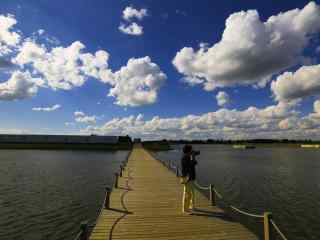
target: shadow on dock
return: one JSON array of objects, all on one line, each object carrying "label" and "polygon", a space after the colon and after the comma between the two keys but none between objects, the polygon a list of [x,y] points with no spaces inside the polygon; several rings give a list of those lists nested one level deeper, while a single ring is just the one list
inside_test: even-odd
[{"label": "shadow on dock", "polygon": [[225,221],[234,222],[234,220],[228,215],[222,212],[217,212],[205,210],[206,209],[195,208],[192,213],[191,215],[198,216],[202,216],[210,218],[218,218]]},{"label": "shadow on dock", "polygon": [[118,213],[128,214],[132,214],[134,213],[129,211],[118,209],[112,208],[108,208],[109,211],[120,212]]},{"label": "shadow on dock", "polygon": [[128,191],[132,191],[133,189],[132,188],[122,187],[118,187],[118,189]]}]

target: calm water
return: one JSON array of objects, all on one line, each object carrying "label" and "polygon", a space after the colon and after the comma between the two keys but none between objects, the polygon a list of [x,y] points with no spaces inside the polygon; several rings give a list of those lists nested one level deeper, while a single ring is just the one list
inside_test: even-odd
[{"label": "calm water", "polygon": [[79,230],[79,223],[84,220],[94,221],[97,215],[102,203],[104,195],[104,188],[108,185],[112,184],[113,173],[118,169],[120,162],[126,158],[128,152],[124,151],[111,152],[73,151],[53,151],[31,150],[0,150],[0,240],[6,240],[13,239],[17,240],[64,239],[72,239]]},{"label": "calm water", "polygon": [[[201,154],[198,159],[198,181],[204,185],[214,183],[218,190],[225,196],[226,200],[234,205],[253,212],[258,213],[268,210],[272,212],[277,223],[290,240],[301,239],[309,239],[316,240],[320,239],[320,149],[305,149],[284,147],[274,148],[265,148],[261,147],[251,150],[234,149],[230,146],[194,145],[194,148],[200,150]],[[158,158],[178,160],[181,156],[181,146],[175,146],[176,150],[167,152],[161,152],[157,153]],[[241,220],[248,224],[257,232],[261,232],[261,224],[253,221],[241,218]]]}]

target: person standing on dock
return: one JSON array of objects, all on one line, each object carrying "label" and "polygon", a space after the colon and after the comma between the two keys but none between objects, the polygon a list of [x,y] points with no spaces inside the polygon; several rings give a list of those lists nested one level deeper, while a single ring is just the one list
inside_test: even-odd
[{"label": "person standing on dock", "polygon": [[183,156],[181,160],[182,178],[182,182],[184,185],[183,199],[182,206],[183,204],[182,212],[184,213],[188,213],[192,210],[194,209],[195,200],[194,183],[196,177],[195,166],[197,163],[193,154],[192,146],[190,145],[185,145],[183,149]]}]

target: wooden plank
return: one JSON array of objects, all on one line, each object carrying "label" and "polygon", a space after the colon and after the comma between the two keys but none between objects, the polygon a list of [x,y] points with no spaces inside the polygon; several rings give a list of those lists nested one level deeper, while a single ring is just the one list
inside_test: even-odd
[{"label": "wooden plank", "polygon": [[183,187],[176,176],[159,162],[152,157],[149,153],[139,146],[135,146],[131,154],[122,178],[119,178],[119,188],[113,190],[110,200],[110,209],[103,210],[90,237],[91,240],[121,239],[122,240],[131,239],[148,240],[152,239],[169,240],[217,239],[224,240],[254,240],[258,239],[255,235],[239,223],[231,221],[222,210],[217,207],[210,206],[209,201],[202,193],[196,191],[196,211],[191,215],[182,214],[182,201]]}]

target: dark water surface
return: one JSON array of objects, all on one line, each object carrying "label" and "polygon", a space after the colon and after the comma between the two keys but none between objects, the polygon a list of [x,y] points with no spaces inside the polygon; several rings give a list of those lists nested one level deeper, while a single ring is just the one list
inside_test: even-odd
[{"label": "dark water surface", "polygon": [[[226,200],[236,206],[254,213],[261,213],[266,210],[271,211],[275,221],[280,228],[290,240],[307,239],[320,240],[320,149],[306,149],[286,147],[260,147],[250,150],[234,149],[230,146],[208,145],[194,145],[194,148],[202,152],[198,159],[198,180],[202,185],[215,184],[216,188],[225,196]],[[181,146],[174,146],[176,150],[155,153],[161,159],[165,159],[180,160],[181,154]],[[251,226],[256,232],[261,232],[262,224],[254,220],[247,220],[242,217],[241,220],[248,221]]]},{"label": "dark water surface", "polygon": [[104,190],[106,186],[112,184],[113,174],[119,166],[120,162],[127,158],[128,151],[103,152],[83,151],[59,151],[27,150],[0,150],[0,239],[3,240],[35,240],[46,239],[50,240],[67,239],[72,239],[78,231],[80,222],[84,220],[94,221],[100,209],[104,195]]}]

